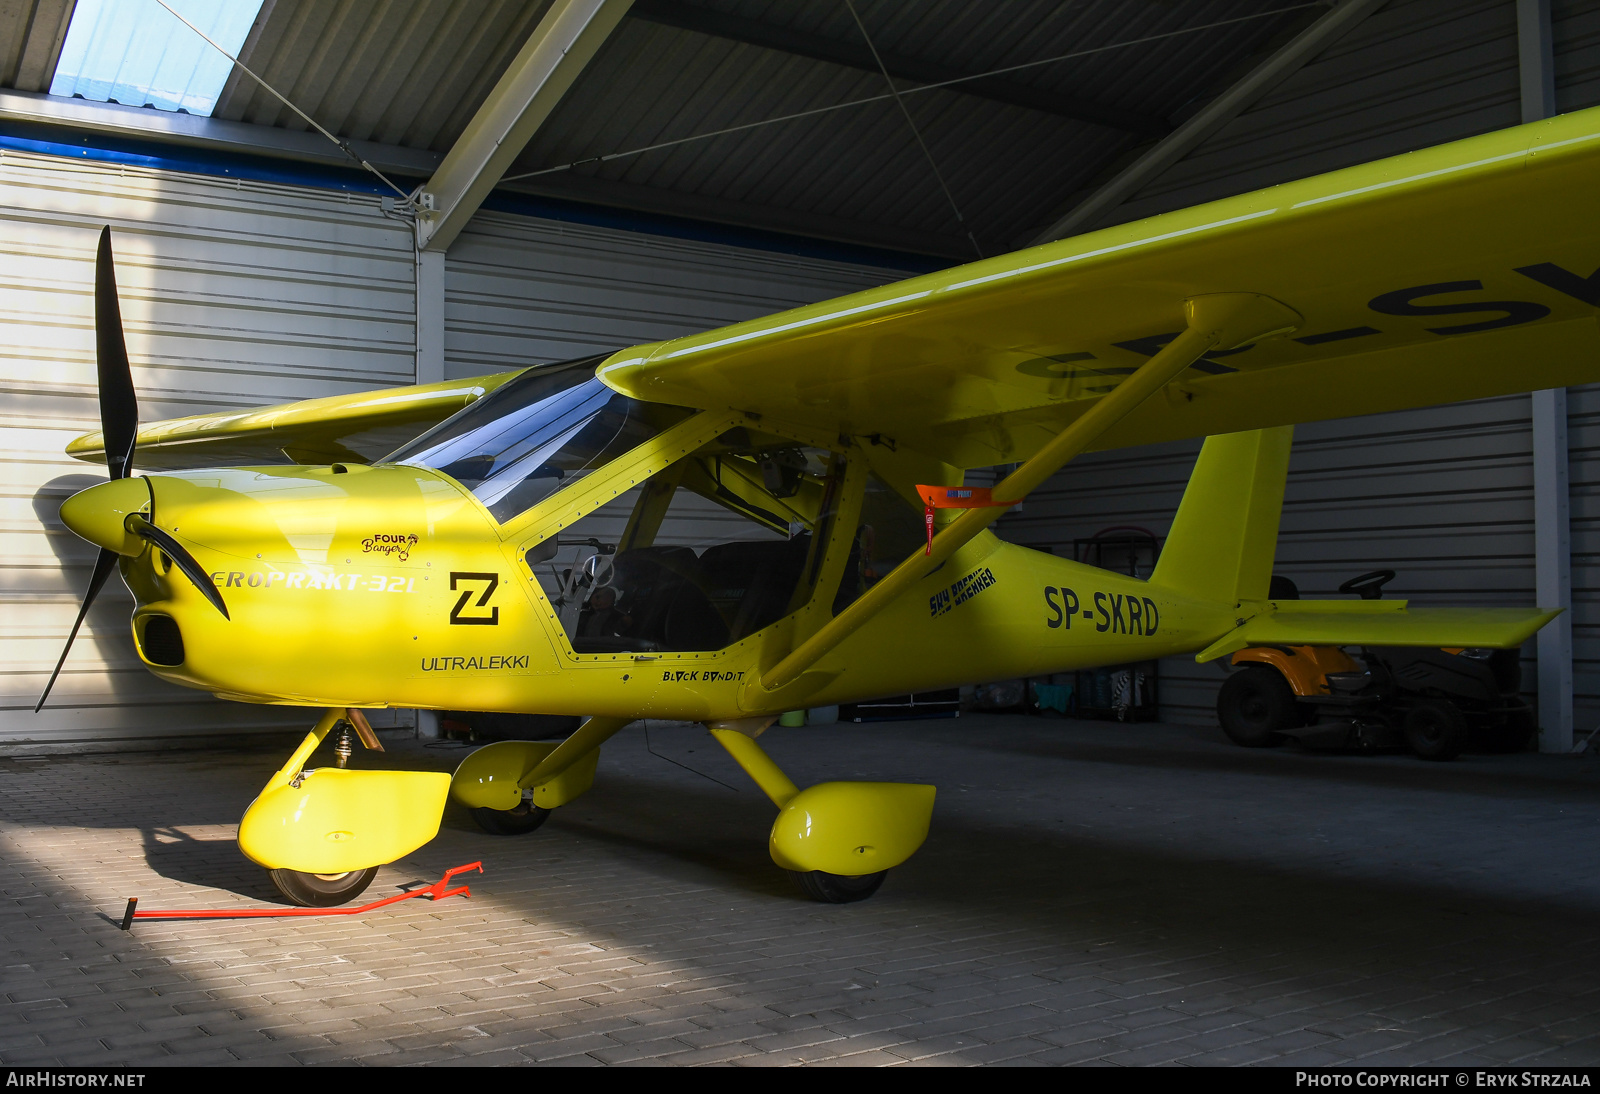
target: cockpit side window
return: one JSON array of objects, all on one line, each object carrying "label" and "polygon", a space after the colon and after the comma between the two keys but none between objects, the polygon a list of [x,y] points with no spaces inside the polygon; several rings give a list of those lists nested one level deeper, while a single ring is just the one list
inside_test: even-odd
[{"label": "cockpit side window", "polygon": [[594,374],[604,356],[531,369],[458,413],[392,454],[385,462],[428,466],[452,477],[479,498],[498,522],[508,521],[693,412],[680,408],[639,402],[609,389]]},{"label": "cockpit side window", "polygon": [[525,556],[530,576],[540,583],[577,654],[716,651],[766,628],[805,603],[819,582],[820,546],[830,539],[846,465],[844,457],[775,437],[753,437],[740,428],[680,460],[531,548]]}]

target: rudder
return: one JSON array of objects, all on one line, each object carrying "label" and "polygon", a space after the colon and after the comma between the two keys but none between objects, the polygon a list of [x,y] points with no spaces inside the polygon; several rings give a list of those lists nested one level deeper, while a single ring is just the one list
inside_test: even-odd
[{"label": "rudder", "polygon": [[1230,604],[1267,598],[1274,558],[1293,431],[1292,425],[1210,437],[1205,441],[1150,581],[1187,596]]}]

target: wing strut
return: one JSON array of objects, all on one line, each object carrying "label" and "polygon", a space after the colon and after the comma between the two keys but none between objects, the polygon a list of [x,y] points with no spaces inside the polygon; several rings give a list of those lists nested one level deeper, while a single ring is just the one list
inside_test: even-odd
[{"label": "wing strut", "polygon": [[[1185,301],[1186,329],[994,488],[991,495],[1011,502],[1022,499],[1129,413],[1208,352],[1235,347],[1297,329],[1302,319],[1297,312],[1272,298],[1255,293],[1224,293],[1196,296]],[[913,585],[932,572],[997,519],[1005,507],[970,508],[933,537],[931,551],[914,554],[760,677],[762,686],[769,691],[784,687]]]}]

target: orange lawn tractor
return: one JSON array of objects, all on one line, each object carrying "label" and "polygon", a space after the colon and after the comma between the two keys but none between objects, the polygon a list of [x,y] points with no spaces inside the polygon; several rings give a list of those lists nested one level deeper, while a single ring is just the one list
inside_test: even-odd
[{"label": "orange lawn tractor", "polygon": [[[1450,760],[1467,747],[1506,752],[1527,749],[1535,730],[1534,712],[1520,696],[1520,650],[1360,646],[1354,657],[1342,647],[1296,646],[1260,646],[1237,651],[1231,659],[1231,672],[1218,694],[1217,711],[1220,724],[1233,743],[1248,747],[1270,747],[1292,739],[1306,747],[1373,751],[1407,746],[1423,759]],[[1376,600],[1396,572],[1385,569],[1366,573],[1341,584],[1338,591]],[[1274,574],[1269,595],[1274,601],[1300,598],[1291,580]]]}]

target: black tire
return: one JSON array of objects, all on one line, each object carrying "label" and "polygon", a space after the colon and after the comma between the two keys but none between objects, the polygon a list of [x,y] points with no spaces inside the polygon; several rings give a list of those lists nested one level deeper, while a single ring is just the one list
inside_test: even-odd
[{"label": "black tire", "polygon": [[1447,701],[1436,699],[1421,699],[1406,713],[1402,728],[1407,741],[1414,752],[1423,759],[1441,761],[1454,759],[1458,756],[1466,740],[1469,731],[1466,719],[1459,709]]},{"label": "black tire", "polygon": [[336,874],[316,874],[277,868],[269,872],[273,884],[283,896],[294,904],[305,907],[335,907],[349,902],[366,890],[376,875],[378,867]]},{"label": "black tire", "polygon": [[550,815],[551,810],[537,806],[525,799],[513,810],[497,810],[485,807],[471,809],[473,818],[482,830],[493,835],[520,835],[529,833],[540,827]]},{"label": "black tire", "polygon": [[839,904],[860,901],[872,896],[880,887],[887,875],[887,870],[860,876],[847,876],[818,871],[804,872],[788,871],[805,896],[820,902]]},{"label": "black tire", "polygon": [[1528,750],[1536,731],[1536,722],[1531,708],[1524,703],[1507,711],[1501,722],[1485,733],[1484,744],[1490,751],[1500,753],[1516,753]]},{"label": "black tire", "polygon": [[1300,713],[1291,687],[1278,671],[1268,666],[1245,667],[1226,678],[1218,695],[1217,714],[1219,722],[1230,740],[1243,747],[1273,747],[1283,742],[1278,732],[1298,725]]}]

